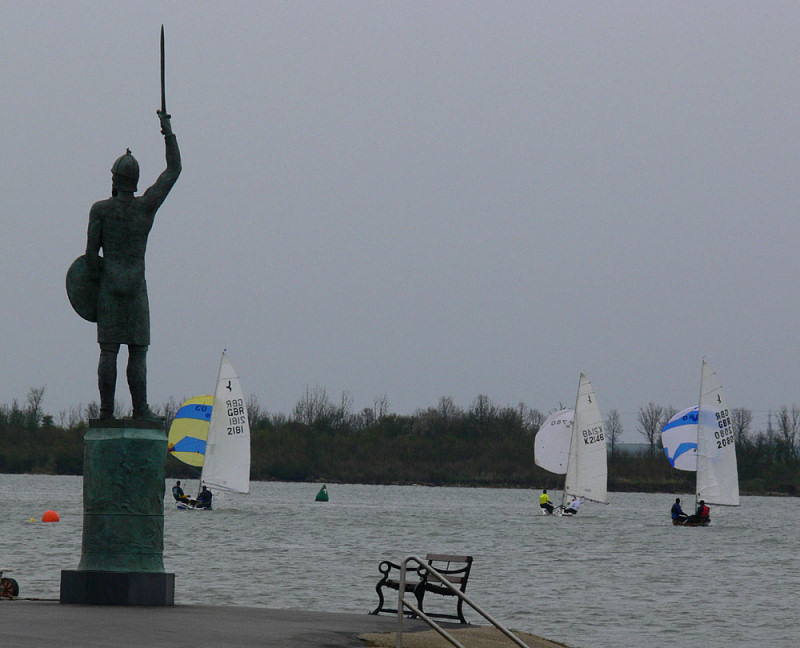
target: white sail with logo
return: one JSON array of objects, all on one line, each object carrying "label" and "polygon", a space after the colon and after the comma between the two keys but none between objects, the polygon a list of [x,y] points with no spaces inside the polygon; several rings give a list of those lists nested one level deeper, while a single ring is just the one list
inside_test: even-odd
[{"label": "white sail with logo", "polygon": [[534,457],[536,465],[550,472],[557,474],[566,474],[571,440],[571,434],[574,416],[574,411],[570,409],[563,409],[550,414],[541,425],[535,437]]},{"label": "white sail with logo", "polygon": [[237,374],[226,353],[223,352],[220,364],[201,477],[201,484],[214,490],[249,494],[250,452],[250,430],[244,394]]},{"label": "white sail with logo", "polygon": [[722,393],[722,386],[716,374],[704,359],[702,367],[701,388],[699,406],[700,410],[697,428],[697,456],[696,495],[698,501],[704,500],[706,504],[711,504],[735,506],[739,504],[739,489],[734,437],[729,409]]},{"label": "white sail with logo", "polygon": [[603,419],[599,409],[593,388],[585,374],[581,373],[574,415],[568,463],[562,505],[566,505],[570,496],[577,497],[596,502],[607,503],[607,454]]}]

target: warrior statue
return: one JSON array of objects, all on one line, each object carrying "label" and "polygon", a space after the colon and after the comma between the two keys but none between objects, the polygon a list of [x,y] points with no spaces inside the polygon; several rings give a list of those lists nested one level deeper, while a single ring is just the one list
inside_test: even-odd
[{"label": "warrior statue", "polygon": [[[154,418],[147,402],[146,355],[150,341],[149,307],[145,274],[145,249],[157,210],[166,198],[181,172],[180,154],[176,138],[172,132],[170,116],[163,107],[157,111],[165,141],[167,167],[142,196],[135,196],[139,178],[139,165],[129,150],[115,161],[112,167],[112,197],[95,203],[90,210],[86,254],[76,259],[67,273],[67,291],[73,307],[85,319],[96,322],[100,356],[98,371],[101,419],[113,419],[118,354],[121,343],[128,346],[127,377],[135,420]],[[102,247],[103,256],[98,256]]]},{"label": "warrior statue", "polygon": [[[98,369],[101,419],[113,418],[118,353],[121,343],[128,346],[127,378],[130,391],[134,418],[152,418],[147,402],[146,377],[146,355],[150,340],[149,306],[145,276],[145,248],[156,212],[177,180],[181,170],[180,155],[176,138],[172,131],[169,115],[158,111],[165,142],[167,167],[152,186],[139,197],[135,197],[139,176],[139,165],[129,150],[112,165],[112,197],[95,203],[90,210],[86,252],[86,259],[91,276],[98,278],[97,327],[100,358]],[[98,254],[101,247],[103,251],[102,261]]]},{"label": "warrior statue", "polygon": [[[129,150],[112,165],[112,197],[95,203],[90,210],[86,252],[85,257],[90,276],[98,282],[96,322],[100,355],[98,370],[101,420],[113,418],[118,353],[121,343],[128,346],[127,378],[130,391],[134,418],[153,418],[147,402],[146,375],[146,355],[150,341],[149,307],[145,274],[145,252],[148,235],[153,224],[156,212],[177,180],[181,170],[180,154],[168,113],[157,111],[165,141],[167,167],[142,196],[135,196],[139,177],[139,165]],[[98,255],[102,247],[103,257]]]},{"label": "warrior statue", "polygon": [[146,373],[146,355],[150,340],[149,306],[145,276],[145,249],[156,212],[166,198],[181,172],[181,160],[176,138],[172,131],[171,118],[166,109],[164,71],[164,34],[162,25],[161,40],[161,109],[157,111],[165,141],[167,167],[143,195],[136,197],[140,166],[129,150],[112,165],[112,197],[93,204],[90,213],[86,252],[73,263],[67,273],[66,286],[70,302],[81,317],[97,324],[100,359],[98,369],[101,419],[113,419],[117,371],[117,357],[121,343],[128,346],[127,376],[135,420],[154,418],[147,402]]}]

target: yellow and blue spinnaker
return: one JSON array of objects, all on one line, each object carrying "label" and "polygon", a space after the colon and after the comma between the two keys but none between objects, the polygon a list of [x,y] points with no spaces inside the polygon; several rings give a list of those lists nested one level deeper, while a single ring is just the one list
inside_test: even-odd
[{"label": "yellow and blue spinnaker", "polygon": [[206,444],[214,400],[214,395],[205,395],[192,398],[184,402],[179,409],[170,427],[168,439],[168,452],[181,461],[191,466],[200,467],[204,464]]}]

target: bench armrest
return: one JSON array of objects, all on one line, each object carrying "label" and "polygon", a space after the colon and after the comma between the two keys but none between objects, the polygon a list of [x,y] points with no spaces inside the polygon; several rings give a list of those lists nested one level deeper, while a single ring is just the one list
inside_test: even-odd
[{"label": "bench armrest", "polygon": [[400,565],[387,560],[385,560],[380,563],[378,570],[386,577],[388,576],[392,569],[399,570],[401,569]]}]

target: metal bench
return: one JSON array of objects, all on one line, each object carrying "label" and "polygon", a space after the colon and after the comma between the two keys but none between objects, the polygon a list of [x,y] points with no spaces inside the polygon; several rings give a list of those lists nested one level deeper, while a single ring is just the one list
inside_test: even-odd
[{"label": "metal bench", "polygon": [[[417,607],[430,617],[458,620],[462,623],[467,623],[462,610],[462,599],[457,597],[456,614],[430,613],[424,610],[423,603],[426,592],[443,596],[455,596],[450,590],[435,579],[428,579],[424,565],[407,574],[404,591],[413,593],[417,600]],[[442,574],[452,584],[463,594],[466,589],[473,560],[473,556],[428,553],[425,557],[426,563]],[[378,605],[370,614],[377,614],[381,612],[397,613],[397,609],[385,608],[384,587],[398,592],[400,584],[400,565],[384,559],[379,566],[379,572],[384,575],[375,586],[379,599]]]}]

